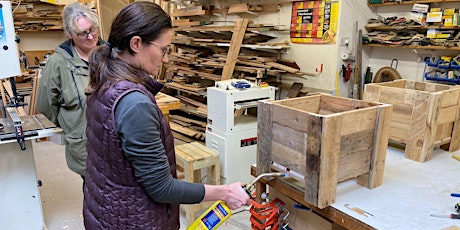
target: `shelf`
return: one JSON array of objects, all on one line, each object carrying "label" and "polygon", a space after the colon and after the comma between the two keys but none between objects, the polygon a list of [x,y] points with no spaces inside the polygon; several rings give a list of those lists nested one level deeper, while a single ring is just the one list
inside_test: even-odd
[{"label": "shelf", "polygon": [[368,3],[369,6],[385,6],[402,5],[409,5],[419,3],[436,3],[453,2],[460,2],[459,0],[433,0],[429,1],[421,0],[416,0],[412,1],[404,1],[400,3],[393,2],[385,3]]},{"label": "shelf", "polygon": [[401,48],[414,49],[418,49],[437,50],[445,50],[460,51],[460,47],[454,47],[436,46],[416,46],[406,45],[402,46],[394,45],[374,44],[363,44],[363,46],[372,47],[376,47],[395,48]]},{"label": "shelf", "polygon": [[[247,44],[243,44],[240,46],[244,48],[255,49],[268,49],[277,50],[288,49],[291,47],[288,45],[279,46],[277,45],[273,46],[265,45],[257,45]],[[224,47],[230,47],[231,44],[229,43],[216,43],[217,46]]]},{"label": "shelf", "polygon": [[426,30],[430,29],[445,30],[460,30],[460,27],[448,26],[444,26],[441,25],[437,26],[365,26],[365,29],[368,31],[383,30]]},{"label": "shelf", "polygon": [[26,16],[15,16],[14,19],[17,20],[48,20],[52,19],[56,20],[60,20],[63,18],[60,16],[44,16],[38,17],[34,16],[30,17]]},{"label": "shelf", "polygon": [[434,78],[425,76],[425,79],[428,80],[434,81],[445,82],[453,83],[455,84],[459,84],[460,80],[458,79],[442,78]]},{"label": "shelf", "polygon": [[52,31],[61,32],[64,30],[62,29],[53,29],[37,30],[23,30],[17,29],[14,31],[19,32],[35,32],[33,33],[38,32],[48,32]]}]

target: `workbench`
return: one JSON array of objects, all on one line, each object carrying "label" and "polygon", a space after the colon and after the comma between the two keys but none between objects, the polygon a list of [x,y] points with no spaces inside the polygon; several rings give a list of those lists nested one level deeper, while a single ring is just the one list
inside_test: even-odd
[{"label": "workbench", "polygon": [[[303,184],[291,178],[274,179],[269,181],[263,180],[256,185],[257,198],[265,190],[267,185],[290,198],[296,202],[304,205],[319,215],[348,229],[430,229],[441,229],[454,226],[460,226],[460,220],[454,219],[431,217],[430,214],[441,215],[448,215],[456,212],[454,208],[455,204],[460,202],[460,198],[450,197],[450,193],[460,193],[460,161],[452,158],[452,154],[440,149],[434,149],[432,160],[424,163],[417,162],[404,158],[404,151],[388,147],[386,159],[383,184],[377,188],[371,189],[358,185],[354,179],[338,183],[336,202],[330,206],[320,209],[304,201]],[[251,175],[256,176],[256,169],[254,165],[251,169]]]},{"label": "workbench", "polygon": [[23,132],[36,131],[34,136],[25,137],[25,151],[21,150],[14,134],[14,126],[12,120],[8,118],[0,118],[0,123],[4,125],[4,129],[0,129],[0,181],[1,185],[0,194],[0,228],[5,229],[44,229],[44,222],[38,185],[36,174],[32,143],[34,139],[52,136],[61,133],[62,129],[57,127],[45,117],[41,114],[21,117]]},{"label": "workbench", "polygon": [[155,97],[157,104],[159,107],[162,113],[168,120],[169,122],[169,114],[170,110],[172,110],[179,109],[181,106],[180,100],[179,99],[160,92]]}]

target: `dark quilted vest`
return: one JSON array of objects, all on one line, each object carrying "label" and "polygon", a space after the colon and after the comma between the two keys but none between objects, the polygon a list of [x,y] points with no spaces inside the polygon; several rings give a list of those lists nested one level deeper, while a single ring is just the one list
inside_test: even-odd
[{"label": "dark quilted vest", "polygon": [[[86,178],[84,193],[84,205],[83,210],[85,227],[89,230],[96,229],[162,229],[179,229],[179,204],[156,203],[140,185],[135,178],[134,171],[130,163],[125,157],[121,147],[121,140],[117,133],[114,118],[114,108],[122,96],[135,90],[142,92],[150,98],[156,106],[154,95],[162,88],[162,84],[152,79],[146,86],[125,81],[119,82],[101,95],[94,94],[87,97],[87,112],[91,111],[91,116],[87,116],[87,134],[88,138],[87,147],[88,152]],[[159,108],[157,107],[158,114],[160,118],[162,139],[168,158],[172,175],[176,179],[176,165],[174,147],[174,140],[168,122],[163,117]]]}]

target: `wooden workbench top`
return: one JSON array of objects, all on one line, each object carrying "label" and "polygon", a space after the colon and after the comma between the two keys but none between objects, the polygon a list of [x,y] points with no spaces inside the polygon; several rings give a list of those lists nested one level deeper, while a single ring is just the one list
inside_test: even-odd
[{"label": "wooden workbench top", "polygon": [[[405,158],[403,151],[389,147],[387,151],[383,184],[377,188],[371,189],[358,185],[354,178],[338,184],[336,201],[333,205],[323,209],[316,208],[303,200],[303,188],[299,187],[299,183],[291,183],[287,180],[282,181],[281,179],[273,180],[266,182],[273,188],[294,200],[307,206],[320,215],[342,226],[352,229],[442,229],[454,226],[459,227],[460,221],[455,219],[430,217],[431,214],[446,215],[456,212],[454,208],[455,204],[460,202],[460,198],[451,197],[450,193],[460,193],[460,161],[451,158],[452,154],[441,149],[434,149],[432,160],[424,163],[416,162]],[[251,170],[254,176],[256,170]]]}]

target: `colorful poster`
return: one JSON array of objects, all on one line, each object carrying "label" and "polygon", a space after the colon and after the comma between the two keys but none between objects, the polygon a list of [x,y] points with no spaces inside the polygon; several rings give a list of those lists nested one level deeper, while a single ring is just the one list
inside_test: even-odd
[{"label": "colorful poster", "polygon": [[311,0],[309,1],[293,2],[290,34],[291,42],[296,43],[334,44],[338,25],[339,5],[339,0]]}]

